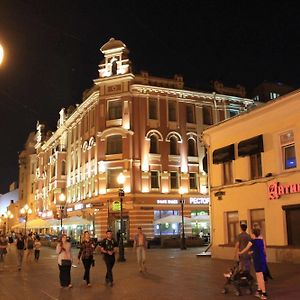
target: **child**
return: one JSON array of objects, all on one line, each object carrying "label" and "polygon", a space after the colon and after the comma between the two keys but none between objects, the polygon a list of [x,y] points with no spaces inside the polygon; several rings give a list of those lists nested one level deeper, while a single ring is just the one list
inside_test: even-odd
[{"label": "child", "polygon": [[260,229],[258,228],[254,228],[252,232],[253,233],[253,237],[251,241],[249,241],[247,246],[243,250],[238,253],[240,255],[247,252],[250,248],[252,248],[253,254],[253,261],[258,285],[258,289],[255,295],[257,297],[261,299],[267,299],[267,297],[264,279],[264,272],[266,272],[267,267],[266,260],[266,256],[264,242],[261,236],[260,235]]},{"label": "child", "polygon": [[39,259],[40,253],[41,244],[39,236],[36,236],[36,238],[34,242],[34,256],[36,263]]}]

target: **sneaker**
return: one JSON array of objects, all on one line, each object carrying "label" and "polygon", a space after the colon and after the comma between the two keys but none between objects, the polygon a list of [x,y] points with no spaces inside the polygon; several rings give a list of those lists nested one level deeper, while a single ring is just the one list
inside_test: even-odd
[{"label": "sneaker", "polygon": [[89,283],[88,282],[87,287],[91,287],[92,285],[93,284]]},{"label": "sneaker", "polygon": [[69,283],[68,288],[72,288],[73,287],[71,283],[70,285]]},{"label": "sneaker", "polygon": [[266,293],[262,293],[260,299],[267,299],[267,294]]}]

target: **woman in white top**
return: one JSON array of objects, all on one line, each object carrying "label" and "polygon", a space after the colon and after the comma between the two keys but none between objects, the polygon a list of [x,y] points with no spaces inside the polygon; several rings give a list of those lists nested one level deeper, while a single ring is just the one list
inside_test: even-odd
[{"label": "woman in white top", "polygon": [[58,255],[58,264],[60,273],[59,275],[61,287],[66,287],[70,288],[72,287],[71,280],[71,270],[72,260],[71,247],[71,243],[67,241],[67,237],[66,234],[62,234],[60,242],[58,243],[56,248],[56,252]]}]

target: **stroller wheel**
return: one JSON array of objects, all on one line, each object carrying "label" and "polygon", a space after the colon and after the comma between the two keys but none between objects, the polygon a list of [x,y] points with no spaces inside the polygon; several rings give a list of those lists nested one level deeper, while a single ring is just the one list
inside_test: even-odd
[{"label": "stroller wheel", "polygon": [[221,291],[222,294],[227,294],[228,293],[228,289],[227,288],[223,288]]}]

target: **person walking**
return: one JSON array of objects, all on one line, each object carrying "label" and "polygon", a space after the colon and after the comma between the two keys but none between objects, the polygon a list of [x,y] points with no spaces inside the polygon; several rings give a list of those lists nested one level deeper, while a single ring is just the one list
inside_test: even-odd
[{"label": "person walking", "polygon": [[142,228],[140,227],[138,227],[138,232],[134,237],[134,249],[136,249],[137,260],[139,268],[139,271],[142,272],[146,271],[146,267],[145,264],[146,260],[146,256],[147,242],[145,234],[142,232]]},{"label": "person walking", "polygon": [[17,266],[19,271],[21,271],[23,261],[25,246],[25,238],[22,233],[17,233],[16,243],[17,255]]},{"label": "person walking", "polygon": [[7,254],[7,250],[8,244],[6,237],[3,235],[1,235],[0,238],[0,269],[1,271],[4,267],[5,261],[5,255]]},{"label": "person walking", "polygon": [[106,238],[101,241],[100,244],[101,249],[101,253],[103,253],[103,258],[105,262],[107,270],[105,278],[105,282],[111,286],[113,286],[113,275],[112,270],[115,263],[115,253],[117,252],[117,248],[118,246],[117,242],[113,239],[111,230],[107,230],[106,234]]},{"label": "person walking", "polygon": [[237,240],[235,246],[236,259],[239,261],[239,268],[241,271],[250,272],[251,256],[248,251],[242,254],[243,255],[239,255],[237,254],[245,248],[246,248],[248,244],[251,240],[251,236],[246,232],[247,228],[247,224],[245,223],[241,223],[240,225],[241,231],[241,233],[237,236]]},{"label": "person walking", "polygon": [[34,258],[36,262],[38,262],[40,255],[40,250],[42,245],[41,244],[40,238],[37,234],[34,241]]},{"label": "person walking", "polygon": [[71,270],[72,260],[71,247],[71,243],[67,241],[67,237],[66,234],[62,234],[61,238],[56,248],[56,253],[58,254],[57,261],[58,261],[59,273],[60,284],[62,288],[66,287],[70,288],[72,287],[71,280]]},{"label": "person walking", "polygon": [[33,256],[34,244],[33,234],[31,233],[29,233],[27,238],[26,241],[27,254],[26,257],[26,262],[31,262],[32,256]]},{"label": "person walking", "polygon": [[254,228],[252,231],[253,235],[251,241],[249,241],[247,245],[243,250],[238,252],[240,256],[241,255],[245,253],[251,249],[253,252],[253,259],[254,267],[256,274],[258,289],[255,295],[257,297],[261,299],[267,299],[267,295],[266,290],[264,278],[264,272],[266,272],[267,268],[266,256],[265,247],[263,239],[260,234],[261,234],[260,228]]},{"label": "person walking", "polygon": [[82,262],[85,270],[83,280],[85,280],[88,287],[92,286],[91,285],[90,280],[90,269],[93,264],[94,266],[94,260],[93,255],[95,247],[94,242],[91,240],[90,235],[88,231],[85,231],[81,240],[79,253],[78,254],[78,264],[80,264],[80,259],[82,259]]}]

